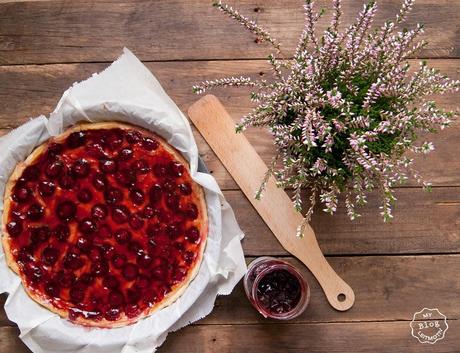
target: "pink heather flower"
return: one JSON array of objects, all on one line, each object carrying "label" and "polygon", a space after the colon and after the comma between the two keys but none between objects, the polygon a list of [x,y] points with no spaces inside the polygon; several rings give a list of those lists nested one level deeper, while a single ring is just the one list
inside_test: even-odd
[{"label": "pink heather flower", "polygon": [[336,90],[331,91],[327,91],[326,96],[327,94],[328,103],[334,108],[339,108],[343,103],[342,96],[340,92],[335,89]]},{"label": "pink heather flower", "polygon": [[423,26],[418,24],[412,29],[398,31],[399,25],[405,21],[414,4],[414,0],[405,0],[394,21],[386,21],[377,31],[371,28],[377,9],[377,3],[372,1],[364,5],[355,22],[340,32],[341,0],[332,0],[333,9],[331,23],[320,37],[315,29],[322,12],[316,13],[312,0],[307,0],[304,6],[305,24],[292,60],[284,60],[280,45],[267,30],[220,1],[215,3],[216,7],[255,34],[259,41],[270,44],[275,52],[267,56],[273,75],[273,80],[252,79],[248,77],[233,77],[207,81],[193,87],[195,92],[200,93],[221,86],[248,87],[251,91],[251,100],[257,104],[253,111],[245,116],[237,127],[240,132],[249,127],[267,127],[272,134],[277,153],[267,172],[257,196],[259,198],[268,179],[273,174],[279,187],[288,187],[294,190],[293,202],[296,209],[302,211],[302,190],[307,190],[310,194],[303,221],[299,228],[299,235],[310,219],[318,198],[326,212],[333,213],[337,211],[339,194],[343,193],[346,211],[351,220],[359,216],[355,209],[367,202],[367,191],[378,190],[381,197],[381,214],[385,221],[393,217],[392,206],[396,199],[391,188],[412,177],[425,188],[431,186],[412,168],[413,160],[405,156],[405,152],[428,153],[435,148],[431,142],[416,143],[416,133],[446,128],[458,113],[439,108],[434,101],[426,99],[433,95],[460,90],[460,81],[449,79],[423,62],[415,73],[410,73],[407,58],[425,46],[427,42],[415,40],[423,33]]}]

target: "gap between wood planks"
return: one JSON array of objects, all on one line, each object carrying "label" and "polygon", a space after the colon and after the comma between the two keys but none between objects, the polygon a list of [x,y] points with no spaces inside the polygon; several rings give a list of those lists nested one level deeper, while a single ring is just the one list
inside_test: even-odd
[{"label": "gap between wood planks", "polygon": [[[245,326],[278,325],[289,325],[293,326],[306,325],[336,324],[349,324],[372,323],[386,323],[411,322],[413,319],[406,319],[408,320],[400,319],[386,319],[378,320],[380,319],[372,320],[358,320],[352,319],[347,321],[333,320],[318,321],[300,322],[293,322],[285,321],[277,323],[272,321],[262,322],[240,322],[224,324],[215,322],[205,323],[201,323],[200,320],[190,324],[189,326]],[[3,327],[18,327],[13,321],[8,323],[0,324],[0,328]],[[458,322],[460,319],[456,318],[447,318],[447,322]]]},{"label": "gap between wood planks", "polygon": [[[361,320],[339,321],[311,321],[307,323],[291,322],[287,321],[278,323],[276,322],[269,322],[247,323],[233,323],[229,324],[209,323],[200,323],[200,321],[191,324],[190,326],[245,326],[278,325],[294,326],[305,325],[311,325],[334,324],[349,324],[372,323],[402,323],[406,322],[411,323],[412,319],[403,320],[397,319],[393,320]],[[450,320],[448,317],[447,322],[458,322],[460,319],[455,318]],[[1,326],[4,327],[10,327],[8,326]]]},{"label": "gap between wood planks", "polygon": [[[167,63],[191,63],[198,62],[196,63],[207,62],[231,62],[240,61],[255,62],[259,61],[263,63],[268,62],[268,54],[264,57],[253,57],[247,58],[243,57],[227,58],[205,58],[183,59],[176,59],[144,60],[138,59],[144,64]],[[118,57],[112,60],[90,61],[61,61],[37,63],[9,63],[5,64],[0,62],[0,68],[13,67],[30,67],[39,66],[56,65],[101,64],[112,64]],[[417,56],[415,57],[409,57],[406,59],[413,62],[418,61],[427,60],[429,65],[430,62],[445,60],[460,60],[460,57],[454,56],[438,56],[434,57],[426,56]],[[123,47],[120,47],[120,57],[123,52]],[[285,59],[288,61],[293,59],[293,57],[289,57]],[[54,1],[52,0],[37,0],[40,1]]]},{"label": "gap between wood planks", "polygon": [[[288,325],[292,326],[307,325],[336,324],[349,324],[372,323],[398,323],[411,322],[412,318],[407,319],[374,319],[370,320],[363,319],[359,320],[355,319],[351,319],[346,321],[336,320],[321,320],[316,321],[314,320],[306,322],[287,321],[279,322],[269,321],[263,322],[245,322],[225,323],[211,322],[201,323],[202,319],[190,324],[189,326],[245,326],[278,325]],[[0,328],[5,327],[18,327],[15,323],[10,321],[5,323],[0,323]],[[447,318],[447,322],[456,322],[460,321],[460,318]]]},{"label": "gap between wood planks", "polygon": [[[241,57],[236,57],[234,58],[209,58],[179,59],[147,60],[141,60],[143,64],[160,63],[178,63],[209,62],[222,62],[245,61],[258,61],[267,62],[267,57],[253,57],[249,58]],[[94,64],[106,64],[108,65],[114,62],[116,58],[112,60],[92,61],[63,61],[36,63],[9,63],[5,64],[0,62],[0,67],[35,66],[58,65]],[[455,56],[438,56],[434,57],[426,56],[422,56],[418,57],[409,57],[408,60],[427,60],[431,61],[442,60],[459,60],[460,58]],[[289,57],[285,60],[292,60],[294,57]],[[37,0],[40,1],[54,1],[52,0]],[[122,49],[120,46],[120,56],[122,53]]]},{"label": "gap between wood planks", "polygon": [[[439,256],[460,255],[460,252],[449,252],[417,253],[406,253],[376,253],[368,254],[364,253],[342,254],[331,254],[323,255],[327,258],[340,258],[347,257],[345,258],[362,257],[379,257],[383,256],[388,257],[412,257],[419,256],[417,257],[430,256]],[[273,254],[268,256],[276,258],[283,258],[290,257],[294,258],[296,257],[284,254]],[[244,255],[247,258],[252,258],[260,255],[252,255],[248,253]]]}]

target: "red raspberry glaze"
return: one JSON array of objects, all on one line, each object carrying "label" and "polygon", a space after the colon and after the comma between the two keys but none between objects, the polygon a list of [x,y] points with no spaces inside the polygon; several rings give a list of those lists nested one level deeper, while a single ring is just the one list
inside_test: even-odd
[{"label": "red raspberry glaze", "polygon": [[200,247],[198,208],[191,192],[191,179],[187,169],[154,139],[135,130],[111,129],[98,129],[71,133],[63,142],[49,144],[47,149],[31,166],[27,167],[13,189],[7,225],[12,253],[27,286],[57,308],[69,312],[69,318],[75,320],[80,316],[95,322],[102,320],[117,321],[123,314],[132,319],[139,316],[160,300],[178,284],[195,264]]}]

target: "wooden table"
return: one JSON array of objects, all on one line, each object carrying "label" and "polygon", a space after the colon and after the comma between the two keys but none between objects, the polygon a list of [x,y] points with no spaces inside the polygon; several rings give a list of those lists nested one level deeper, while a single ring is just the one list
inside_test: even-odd
[{"label": "wooden table", "polygon": [[[233,180],[199,134],[195,134],[201,154],[233,207],[246,237],[243,244],[248,261],[260,255],[278,256],[300,267],[312,286],[311,304],[306,312],[295,320],[284,323],[265,320],[255,312],[245,297],[240,283],[229,297],[219,297],[212,315],[170,336],[158,352],[245,352],[460,352],[460,125],[457,121],[452,127],[435,136],[436,151],[415,163],[423,175],[434,184],[433,193],[425,193],[412,181],[397,190],[398,201],[393,222],[385,225],[377,214],[378,200],[373,194],[358,221],[350,222],[342,208],[333,218],[317,210],[312,223],[322,249],[335,269],[355,289],[356,305],[348,312],[333,311],[311,274],[282,249]],[[3,134],[33,117],[51,112],[64,90],[75,81],[79,81],[104,68],[120,54],[123,46],[127,46],[151,69],[183,112],[198,98],[191,93],[191,86],[198,81],[232,74],[256,77],[268,75],[268,67],[264,60],[268,53],[266,46],[255,43],[252,36],[210,6],[209,0],[110,1],[0,1],[0,127]],[[408,25],[424,22],[429,46],[419,55],[453,78],[459,78],[460,39],[458,29],[460,21],[460,0],[420,0],[416,4]],[[288,52],[293,50],[303,24],[301,0],[231,0],[231,4],[265,24],[281,41]],[[409,324],[413,314],[425,307],[436,307],[447,316],[449,325],[445,339],[433,345],[421,344],[411,335]],[[18,329],[6,317],[2,308],[0,315],[0,353],[28,352],[18,337]],[[246,90],[229,89],[215,92],[236,121],[251,107]],[[264,160],[269,161],[273,152],[270,137],[260,130],[250,129],[246,134]],[[402,0],[381,0],[377,24],[395,14]],[[345,22],[350,23],[364,1],[347,0],[343,5]],[[446,106],[454,109],[459,96],[447,95],[439,99]],[[323,0],[318,2],[321,7],[330,2]]]}]

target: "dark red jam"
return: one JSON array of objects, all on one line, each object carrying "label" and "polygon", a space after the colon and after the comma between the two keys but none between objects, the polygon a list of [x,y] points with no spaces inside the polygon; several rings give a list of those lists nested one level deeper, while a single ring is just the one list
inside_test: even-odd
[{"label": "dark red jam", "polygon": [[52,143],[33,165],[26,168],[12,191],[10,208],[7,226],[12,252],[18,264],[22,279],[28,288],[41,296],[55,307],[68,311],[70,319],[84,318],[96,322],[102,320],[116,321],[122,317],[135,318],[160,301],[180,283],[195,264],[206,225],[199,224],[200,213],[192,187],[192,181],[186,167],[176,160],[157,140],[134,129],[100,129],[74,132],[62,143]]},{"label": "dark red jam", "polygon": [[291,319],[301,314],[305,309],[308,304],[309,296],[309,287],[301,275],[293,266],[286,262],[274,258],[266,257],[255,259],[250,265],[244,280],[245,291],[252,304],[264,316],[279,319]]},{"label": "dark red jam", "polygon": [[299,280],[292,274],[285,270],[273,270],[260,279],[257,288],[257,299],[264,308],[267,311],[274,314],[281,314],[289,312],[293,310],[299,302],[301,293],[301,290]]}]

